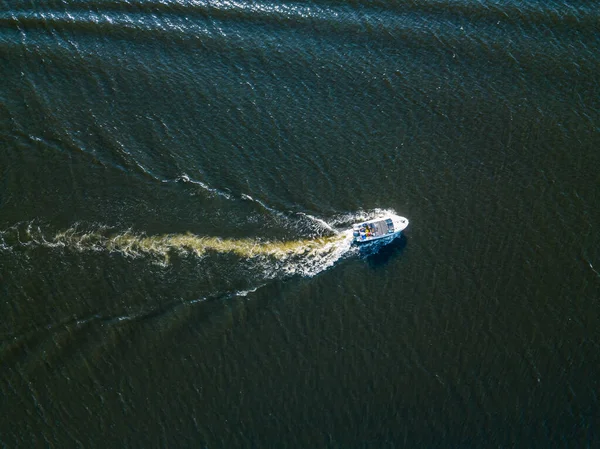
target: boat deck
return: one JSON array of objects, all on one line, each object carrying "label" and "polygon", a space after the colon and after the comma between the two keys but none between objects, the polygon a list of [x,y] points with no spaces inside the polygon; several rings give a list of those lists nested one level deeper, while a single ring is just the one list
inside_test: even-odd
[{"label": "boat deck", "polygon": [[382,237],[394,233],[394,225],[390,219],[389,219],[368,223],[364,223],[358,227],[358,235],[355,234],[355,239],[358,241],[368,241]]}]

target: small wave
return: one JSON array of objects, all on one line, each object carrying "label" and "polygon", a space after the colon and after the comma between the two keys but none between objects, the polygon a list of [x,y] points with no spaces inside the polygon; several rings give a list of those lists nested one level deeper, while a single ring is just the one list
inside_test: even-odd
[{"label": "small wave", "polygon": [[210,194],[223,197],[227,199],[233,199],[232,195],[224,191],[212,187],[201,181],[192,178],[188,175],[184,173],[173,180],[162,180],[161,182],[165,183],[172,182],[179,182],[188,183],[199,186]]},{"label": "small wave", "polygon": [[422,32],[439,34],[453,33],[457,21],[464,17],[491,22],[501,21],[522,26],[540,25],[553,26],[564,24],[595,27],[598,17],[596,9],[588,5],[569,5],[562,2],[543,2],[502,1],[496,0],[473,2],[461,0],[437,0],[419,3],[395,5],[388,4],[384,8],[373,5],[354,6],[350,5],[334,4],[318,6],[297,2],[253,2],[200,0],[191,2],[178,0],[122,1],[115,0],[92,2],[68,1],[68,9],[32,9],[27,5],[12,5],[10,14],[0,14],[0,23],[25,25],[29,28],[75,28],[90,31],[95,29],[109,35],[112,29],[134,32],[136,37],[142,32],[175,34],[182,38],[199,37],[204,39],[237,38],[237,32],[227,32],[227,24],[241,21],[310,27],[312,31],[330,27],[338,33],[346,31],[356,35],[360,34],[415,38]]},{"label": "small wave", "polygon": [[379,209],[375,209],[371,211],[361,211],[353,213],[348,213],[341,216],[335,216],[331,219],[326,220],[305,212],[283,211],[271,206],[262,200],[243,192],[238,194],[227,192],[223,190],[212,186],[205,182],[190,176],[186,173],[185,172],[173,179],[164,179],[160,181],[163,183],[181,183],[193,185],[199,187],[211,197],[221,197],[231,201],[242,201],[255,204],[259,206],[261,210],[266,212],[272,216],[277,224],[284,228],[306,235],[313,237],[319,237],[338,234],[341,232],[340,227],[345,225],[346,229],[353,223],[363,220],[395,212],[391,210]]},{"label": "small wave", "polygon": [[283,213],[267,205],[263,202],[260,200],[256,199],[251,196],[247,194],[242,193],[240,197],[244,200],[250,201],[260,205],[261,207],[275,215],[280,215],[280,216],[284,215]]}]

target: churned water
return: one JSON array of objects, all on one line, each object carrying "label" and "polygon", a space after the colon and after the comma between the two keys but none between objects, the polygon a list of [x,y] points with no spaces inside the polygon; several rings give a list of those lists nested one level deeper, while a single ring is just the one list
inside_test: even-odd
[{"label": "churned water", "polygon": [[[600,11],[593,1],[450,0],[247,2],[200,0],[0,0],[0,447],[335,447],[346,448],[385,447],[598,447],[600,443]],[[352,223],[391,212],[410,218],[404,235],[387,245],[358,249],[350,244]]]}]

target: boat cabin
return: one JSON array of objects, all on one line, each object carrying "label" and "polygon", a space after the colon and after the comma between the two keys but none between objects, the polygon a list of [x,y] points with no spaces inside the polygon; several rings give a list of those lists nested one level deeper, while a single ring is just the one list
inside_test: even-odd
[{"label": "boat cabin", "polygon": [[363,223],[354,226],[353,231],[354,240],[357,242],[364,242],[381,238],[394,233],[395,232],[393,220],[389,217],[388,219]]}]

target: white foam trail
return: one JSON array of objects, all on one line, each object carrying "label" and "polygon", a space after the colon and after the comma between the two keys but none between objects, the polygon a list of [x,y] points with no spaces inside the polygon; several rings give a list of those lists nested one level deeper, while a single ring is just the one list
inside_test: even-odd
[{"label": "white foam trail", "polygon": [[260,205],[263,208],[274,215],[282,217],[287,218],[285,214],[277,210],[270,207],[260,200],[256,199],[251,196],[247,194],[242,193],[241,196],[242,199],[253,202]]},{"label": "white foam trail", "polygon": [[[338,215],[327,221],[305,213],[297,213],[332,234],[289,241],[271,241],[263,239],[227,239],[211,236],[202,236],[189,233],[181,234],[148,235],[130,230],[118,232],[106,226],[76,224],[67,230],[53,234],[44,231],[34,222],[19,223],[4,231],[0,231],[0,250],[7,251],[35,246],[83,252],[115,252],[131,258],[149,257],[153,263],[163,266],[169,266],[171,256],[178,254],[184,256],[190,255],[200,259],[226,253],[237,256],[242,270],[249,269],[256,275],[258,269],[260,278],[267,279],[291,275],[312,276],[334,265],[339,260],[359,252],[352,244],[352,232],[350,226],[357,222],[396,212],[388,209],[374,209]],[[286,226],[301,227],[302,223],[277,211],[273,212],[285,217]],[[179,179],[202,186],[210,191],[215,190],[198,181],[193,181],[185,174]],[[243,199],[254,201],[271,211],[268,206],[246,194],[242,194]]]},{"label": "white foam trail", "polygon": [[337,235],[338,239],[326,243],[317,251],[311,257],[307,257],[294,261],[282,267],[282,271],[287,275],[299,275],[305,277],[311,277],[333,266],[336,262],[357,252],[357,248],[352,245],[352,231],[348,230]]},{"label": "white foam trail", "polygon": [[253,270],[259,269],[262,278],[273,278],[283,274],[287,275],[296,274],[307,276],[313,275],[332,265],[349,250],[351,242],[351,234],[339,233],[329,236],[287,241],[270,241],[262,239],[226,239],[210,236],[200,236],[189,233],[183,234],[148,235],[136,233],[130,230],[118,233],[104,226],[84,227],[78,224],[66,230],[52,235],[31,223],[22,223],[18,226],[12,226],[10,236],[6,230],[2,234],[2,248],[27,248],[36,246],[64,250],[72,250],[80,252],[105,252],[118,253],[131,258],[149,257],[153,262],[163,266],[169,265],[171,256],[177,254],[194,256],[200,259],[220,254],[232,254],[238,257],[241,264]]},{"label": "white foam trail", "polygon": [[255,287],[250,289],[237,291],[231,294],[230,297],[247,297],[250,293],[254,293],[255,292],[259,289],[266,285],[265,283],[258,285]]},{"label": "white foam trail", "polygon": [[386,209],[376,208],[371,210],[361,210],[354,212],[349,212],[337,215],[329,219],[328,222],[332,225],[330,226],[347,228],[351,227],[353,224],[392,214],[394,215],[398,215],[396,211],[392,209]]},{"label": "white foam trail", "polygon": [[600,273],[593,267],[592,263],[588,261],[588,263],[593,272],[600,278]]},{"label": "white foam trail", "polygon": [[201,181],[192,178],[184,172],[183,174],[178,177],[174,180],[162,180],[163,183],[170,182],[181,182],[193,184],[198,186],[210,193],[210,194],[220,196],[230,200],[234,197],[230,194],[221,190],[211,187],[205,183]]},{"label": "white foam trail", "polygon": [[306,213],[300,212],[298,212],[298,215],[306,216],[308,218],[312,220],[317,223],[324,228],[334,233],[338,233],[339,232],[326,222],[323,220]]}]

